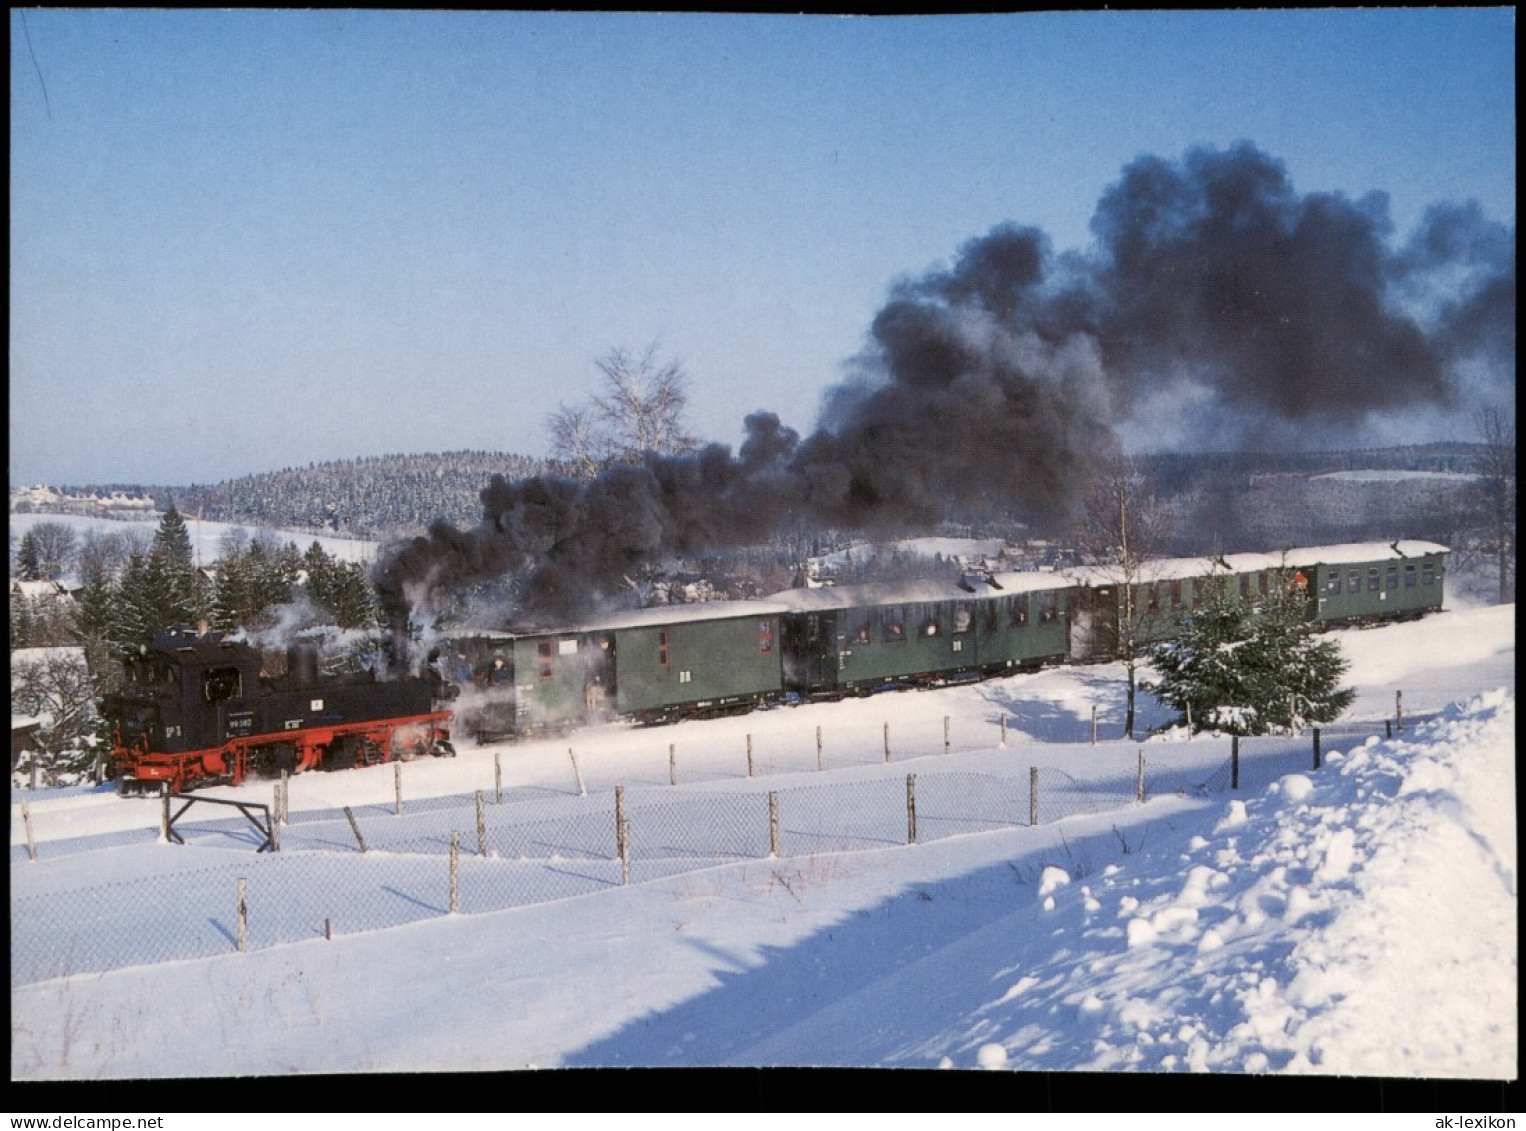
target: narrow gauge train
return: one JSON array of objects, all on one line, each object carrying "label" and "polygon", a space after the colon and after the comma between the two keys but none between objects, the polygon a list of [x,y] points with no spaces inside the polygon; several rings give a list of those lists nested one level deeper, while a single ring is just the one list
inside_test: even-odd
[{"label": "narrow gauge train", "polygon": [[531,734],[619,717],[647,723],[733,712],[803,698],[833,698],[885,689],[979,679],[1048,664],[1107,660],[1114,652],[1119,619],[1131,608],[1137,641],[1165,641],[1204,599],[1207,580],[1226,577],[1244,601],[1263,596],[1279,570],[1307,594],[1309,617],[1325,627],[1414,617],[1441,608],[1447,548],[1430,542],[1402,541],[1307,548],[1275,553],[1150,561],[1138,570],[1126,595],[1118,571],[1092,566],[1053,572],[986,573],[950,580],[783,591],[764,600],[671,606],[621,614],[581,628],[527,633],[486,633],[459,637],[448,645],[447,675],[464,690],[456,709],[459,728],[481,741]]},{"label": "narrow gauge train", "polygon": [[119,793],[174,791],[311,769],[354,767],[429,754],[450,755],[450,711],[443,709],[452,691],[434,677],[379,680],[372,674],[334,678],[319,674],[317,651],[311,644],[298,644],[287,652],[287,672],[274,678],[261,675],[263,657],[254,646],[216,634],[199,634],[184,626],[163,632],[125,664],[123,688],[106,698],[103,711],[113,725],[112,761]]}]

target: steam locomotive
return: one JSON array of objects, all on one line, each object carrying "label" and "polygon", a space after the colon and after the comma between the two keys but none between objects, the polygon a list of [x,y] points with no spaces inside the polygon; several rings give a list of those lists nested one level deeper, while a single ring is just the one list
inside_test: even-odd
[{"label": "steam locomotive", "polygon": [[104,701],[103,712],[113,726],[111,758],[119,792],[126,794],[188,789],[314,769],[349,768],[428,755],[451,756],[449,699],[454,692],[435,674],[384,680],[371,673],[349,676],[320,675],[317,648],[309,642],[288,648],[286,670],[278,675],[261,674],[266,658],[248,643],[182,626],[161,632],[124,665],[124,685]]}]

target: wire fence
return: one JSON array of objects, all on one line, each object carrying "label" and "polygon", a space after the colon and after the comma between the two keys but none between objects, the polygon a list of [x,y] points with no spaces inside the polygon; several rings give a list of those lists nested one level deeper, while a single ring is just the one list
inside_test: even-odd
[{"label": "wire fence", "polygon": [[[1164,752],[1141,751],[1133,771],[1021,766],[990,773],[922,766],[922,772],[767,789],[765,781],[736,788],[650,785],[574,794],[529,787],[297,813],[277,828],[279,851],[256,853],[264,834],[243,816],[225,816],[222,806],[191,806],[174,824],[179,838],[220,858],[200,868],[177,869],[165,854],[179,852],[152,829],[45,842],[45,861],[29,865],[26,845],[12,847],[11,972],[13,986],[79,973],[196,958],[395,926],[448,914],[476,914],[559,900],[737,861],[881,849],[1112,811],[1166,794],[1204,795],[1256,791],[1288,773],[1315,769],[1310,737],[1242,740],[1221,764],[1210,758],[1174,765]],[[34,881],[51,861],[102,851],[148,853],[143,877],[109,884]],[[1324,742],[1373,733],[1370,725],[1324,730]],[[1219,739],[1197,742],[1217,751],[1229,743]]]}]

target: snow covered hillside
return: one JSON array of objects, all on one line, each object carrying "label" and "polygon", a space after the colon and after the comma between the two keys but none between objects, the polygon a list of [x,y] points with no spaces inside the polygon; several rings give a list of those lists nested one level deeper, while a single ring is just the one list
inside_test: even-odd
[{"label": "snow covered hillside", "polygon": [[[14,912],[86,895],[104,916],[123,892],[152,912],[156,894],[199,899],[170,874],[214,871],[225,903],[224,876],[254,874],[249,842],[154,843],[155,803],[74,790],[29,798],[40,859],[27,862],[16,793],[12,805],[12,1078],[25,1080],[488,1070],[531,1067],[762,1065],[1503,1078],[1517,1075],[1517,893],[1514,768],[1514,608],[1451,610],[1419,622],[1337,634],[1361,692],[1348,725],[1326,733],[1325,762],[1244,787],[1176,788],[1175,782],[1211,782],[1227,746],[1210,738],[1121,740],[1121,668],[1094,666],[650,730],[601,727],[558,742],[464,749],[458,759],[407,765],[410,812],[470,829],[470,790],[491,786],[494,754],[519,805],[602,807],[622,783],[638,834],[645,802],[682,814],[725,811],[724,799],[792,790],[830,806],[860,789],[896,791],[911,771],[924,791],[941,778],[1026,782],[1029,765],[1086,784],[1132,774],[1141,748],[1158,785],[1148,802],[906,844],[766,850],[635,871],[625,887],[614,872],[579,895],[454,916],[426,906],[403,926],[346,930],[252,950],[88,973],[58,926],[56,977],[17,980],[25,923]],[[406,845],[360,855],[344,826],[305,833],[302,817],[336,805],[366,806],[368,828],[392,827],[392,767],[293,779],[291,837],[278,864],[306,869],[300,900],[405,862]],[[612,862],[568,856],[474,861],[479,866],[588,874]],[[1383,722],[1401,689],[1408,726],[1387,739]],[[576,797],[567,746],[575,743],[589,797]],[[382,880],[394,903],[416,898],[401,878]],[[268,802],[268,784],[214,793]],[[759,778],[746,777],[741,750],[751,735]],[[1091,707],[1098,705],[1104,740],[1088,742]],[[826,734],[825,770],[816,770],[815,727]],[[676,750],[677,785],[669,785],[669,744]],[[1165,719],[1147,702],[1146,726]]]}]

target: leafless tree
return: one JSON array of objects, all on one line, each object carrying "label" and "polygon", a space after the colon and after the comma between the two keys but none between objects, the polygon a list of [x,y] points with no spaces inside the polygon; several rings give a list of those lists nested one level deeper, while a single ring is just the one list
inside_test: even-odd
[{"label": "leafless tree", "polygon": [[41,757],[41,768],[51,784],[64,771],[80,769],[91,760],[80,749],[98,722],[94,704],[95,688],[82,648],[25,648],[11,654],[11,692],[13,712],[38,718],[44,722],[36,737]]},{"label": "leafless tree", "polygon": [[672,455],[693,451],[699,444],[685,429],[683,417],[688,402],[687,379],[681,361],[660,359],[656,342],[639,353],[620,346],[594,362],[603,375],[600,391],[590,396],[585,406],[560,406],[548,420],[555,455],[572,463],[584,477],[591,477],[614,463],[638,463],[649,453]]},{"label": "leafless tree", "polygon": [[1470,494],[1472,524],[1479,530],[1481,549],[1497,561],[1498,599],[1502,605],[1513,600],[1516,553],[1516,435],[1514,422],[1497,409],[1489,408],[1479,412],[1475,422],[1482,447],[1479,475]]},{"label": "leafless tree", "polygon": [[1171,536],[1172,517],[1147,477],[1126,456],[1118,456],[1099,463],[1090,489],[1083,500],[1081,525],[1077,539],[1080,549],[1094,559],[1117,588],[1117,607],[1097,611],[1103,616],[1101,638],[1113,656],[1125,665],[1127,680],[1125,734],[1134,736],[1139,665],[1145,657],[1161,618],[1172,614],[1151,578],[1148,563],[1161,555]]}]

